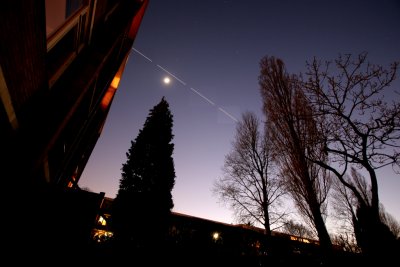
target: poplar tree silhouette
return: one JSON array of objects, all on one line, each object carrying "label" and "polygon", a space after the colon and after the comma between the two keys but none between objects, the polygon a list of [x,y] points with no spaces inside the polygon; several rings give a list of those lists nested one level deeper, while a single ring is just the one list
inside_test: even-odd
[{"label": "poplar tree silhouette", "polygon": [[169,216],[174,205],[171,192],[175,182],[175,174],[173,158],[172,157],[174,146],[171,142],[173,138],[172,130],[173,124],[173,117],[170,111],[168,102],[163,97],[159,103],[151,109],[143,127],[134,141],[131,141],[131,146],[126,155],[128,160],[123,164],[119,188],[117,195],[113,203],[112,212],[112,223],[115,236],[115,240],[144,250],[153,249],[155,245],[161,245],[165,239],[168,230],[169,222]]}]

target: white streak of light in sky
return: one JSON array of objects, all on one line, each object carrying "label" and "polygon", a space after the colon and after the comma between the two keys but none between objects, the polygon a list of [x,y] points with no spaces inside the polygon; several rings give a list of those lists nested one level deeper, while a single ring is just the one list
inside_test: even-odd
[{"label": "white streak of light in sky", "polygon": [[233,116],[226,111],[220,107],[218,107],[218,109],[229,117],[236,122],[238,122],[238,120]]},{"label": "white streak of light in sky", "polygon": [[134,48],[132,48],[132,49],[146,59],[151,62],[153,61],[151,59],[147,57],[143,54]]},{"label": "white streak of light in sky", "polygon": [[210,103],[210,104],[214,105],[216,104],[209,99],[193,88],[191,87],[190,89],[196,93]]},{"label": "white streak of light in sky", "polygon": [[[186,83],[170,72],[168,70],[157,64],[156,65],[156,66],[164,71],[181,83],[185,86],[186,86]],[[216,104],[208,98],[202,94],[198,91],[191,87],[190,86],[190,90],[191,90],[198,95],[208,102],[212,105],[216,106]],[[220,107],[218,107],[219,110],[226,115],[231,119],[236,122],[238,122],[238,121],[235,117],[225,110]],[[136,52],[140,55],[146,59],[151,62],[153,62],[152,60],[136,49],[134,48],[131,49]]]}]

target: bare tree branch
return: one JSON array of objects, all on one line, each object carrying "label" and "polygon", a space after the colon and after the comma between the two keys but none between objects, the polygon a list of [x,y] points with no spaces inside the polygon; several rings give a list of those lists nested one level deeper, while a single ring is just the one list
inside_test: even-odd
[{"label": "bare tree branch", "polygon": [[[364,217],[364,221],[357,217],[358,225],[364,229],[358,232],[364,233],[365,246],[363,250],[373,252],[382,249],[375,244],[389,243],[381,239],[387,232],[382,225],[379,208],[378,181],[376,170],[391,165],[393,170],[400,167],[400,103],[398,99],[388,99],[386,93],[390,92],[397,93],[390,87],[395,78],[399,62],[394,62],[388,69],[367,62],[367,53],[362,53],[354,58],[349,54],[338,57],[333,64],[329,62],[322,63],[315,59],[307,64],[306,80],[303,80],[303,87],[312,106],[319,131],[324,134],[319,140],[325,151],[329,155],[330,163],[311,156],[309,159],[336,175],[342,184],[352,191],[353,196],[357,199],[357,216]],[[362,191],[365,189],[359,181],[364,180],[359,178],[353,168],[362,169],[368,174],[368,192]],[[349,169],[352,169],[353,180],[348,180],[346,176]]]},{"label": "bare tree branch", "polygon": [[263,225],[268,235],[271,235],[271,228],[277,228],[281,227],[285,213],[279,209],[282,204],[281,199],[285,193],[282,184],[275,174],[274,165],[272,159],[272,153],[271,144],[266,134],[263,135],[259,132],[260,124],[254,113],[248,112],[243,114],[242,119],[238,124],[236,130],[236,135],[232,151],[226,156],[223,170],[225,175],[217,179],[213,188],[214,193],[219,196],[221,201],[229,204],[239,221],[246,223],[257,223]]},{"label": "bare tree branch", "polygon": [[330,185],[330,180],[327,171],[308,159],[311,154],[319,161],[324,162],[327,158],[323,146],[319,142],[320,133],[313,117],[313,111],[307,99],[302,90],[299,78],[293,75],[287,74],[283,61],[272,57],[266,57],[261,60],[261,74],[259,78],[261,93],[264,103],[264,112],[267,118],[267,125],[275,151],[275,159],[279,165],[281,176],[287,189],[300,213],[318,234],[321,246],[327,250],[331,250],[332,244],[325,224],[326,208],[326,199]]}]

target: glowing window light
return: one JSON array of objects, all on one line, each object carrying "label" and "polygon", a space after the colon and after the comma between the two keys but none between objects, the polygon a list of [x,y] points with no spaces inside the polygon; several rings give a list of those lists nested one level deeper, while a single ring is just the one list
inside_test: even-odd
[{"label": "glowing window light", "polygon": [[112,81],[111,84],[111,86],[115,89],[117,89],[120,82],[120,77],[116,76],[115,76]]},{"label": "glowing window light", "polygon": [[76,182],[76,178],[75,174],[71,176],[71,180],[69,181],[67,186],[68,188],[72,188],[74,184],[75,180]]},{"label": "glowing window light", "polygon": [[104,242],[105,242],[109,240],[113,237],[113,232],[108,231],[104,230],[95,229],[92,237],[94,241],[99,242],[97,243]]},{"label": "glowing window light", "polygon": [[101,102],[101,108],[104,110],[109,106],[113,97],[115,93],[116,89],[111,86],[110,86],[104,96]]},{"label": "glowing window light", "polygon": [[117,73],[114,77],[110,85],[101,102],[101,108],[104,110],[109,106],[114,95],[117,89],[121,79],[119,73]]},{"label": "glowing window light", "polygon": [[310,241],[308,239],[296,237],[295,236],[291,236],[290,239],[294,241],[297,241],[305,243],[310,243]]},{"label": "glowing window light", "polygon": [[220,234],[218,232],[214,232],[212,235],[213,240],[216,241],[220,238]]},{"label": "glowing window light", "polygon": [[101,216],[100,215],[98,222],[100,224],[103,226],[105,226],[107,223],[105,219]]}]

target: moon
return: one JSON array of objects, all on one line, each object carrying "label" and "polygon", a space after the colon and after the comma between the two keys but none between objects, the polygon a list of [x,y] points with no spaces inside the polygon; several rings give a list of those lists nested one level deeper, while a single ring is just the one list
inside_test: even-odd
[{"label": "moon", "polygon": [[165,84],[169,84],[171,81],[169,77],[165,77],[163,80],[163,81]]}]

